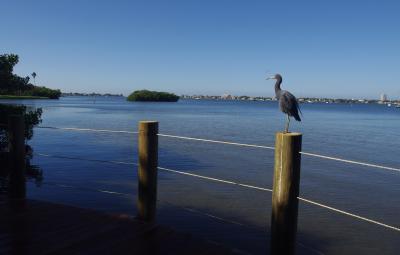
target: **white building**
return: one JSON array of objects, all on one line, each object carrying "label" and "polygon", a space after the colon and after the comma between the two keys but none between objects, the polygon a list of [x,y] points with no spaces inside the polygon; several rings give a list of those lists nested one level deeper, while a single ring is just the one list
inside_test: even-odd
[{"label": "white building", "polygon": [[222,95],[221,98],[227,100],[231,100],[232,99],[232,95],[231,95],[227,93],[226,93]]},{"label": "white building", "polygon": [[383,93],[382,95],[381,93],[380,100],[382,102],[384,102],[388,100],[387,97],[387,95]]}]

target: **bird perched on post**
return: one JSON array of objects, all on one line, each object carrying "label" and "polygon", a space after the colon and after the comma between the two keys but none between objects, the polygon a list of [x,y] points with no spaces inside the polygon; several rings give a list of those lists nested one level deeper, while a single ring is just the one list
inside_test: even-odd
[{"label": "bird perched on post", "polygon": [[285,128],[285,133],[289,132],[289,129],[290,117],[294,117],[296,121],[301,121],[299,114],[300,109],[297,100],[295,96],[289,92],[284,90],[281,90],[280,86],[282,82],[282,76],[279,74],[275,74],[275,75],[268,78],[267,79],[267,80],[271,79],[275,79],[276,80],[275,87],[275,91],[276,97],[279,101],[279,106],[281,111],[287,115],[287,120]]}]

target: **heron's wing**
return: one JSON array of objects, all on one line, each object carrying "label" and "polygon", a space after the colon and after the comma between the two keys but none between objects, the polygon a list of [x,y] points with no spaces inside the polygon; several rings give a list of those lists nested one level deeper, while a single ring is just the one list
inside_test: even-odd
[{"label": "heron's wing", "polygon": [[300,121],[299,112],[300,110],[296,97],[289,92],[287,91],[282,91],[279,101],[281,110],[285,113],[290,114],[288,115],[293,116],[296,120]]},{"label": "heron's wing", "polygon": [[279,96],[279,102],[280,108],[283,112],[288,113],[293,106],[293,99],[294,97],[290,92],[282,90]]}]

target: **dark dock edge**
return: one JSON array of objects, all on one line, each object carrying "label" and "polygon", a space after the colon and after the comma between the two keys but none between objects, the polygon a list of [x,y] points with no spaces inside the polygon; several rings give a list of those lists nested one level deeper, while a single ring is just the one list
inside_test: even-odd
[{"label": "dark dock edge", "polygon": [[214,242],[201,239],[185,233],[178,232],[170,228],[152,223],[146,223],[128,215],[107,214],[90,209],[84,209],[71,206],[50,203],[33,200],[29,200],[10,203],[2,199],[0,203],[0,254],[121,254],[222,254],[241,254],[241,252],[232,250]]}]

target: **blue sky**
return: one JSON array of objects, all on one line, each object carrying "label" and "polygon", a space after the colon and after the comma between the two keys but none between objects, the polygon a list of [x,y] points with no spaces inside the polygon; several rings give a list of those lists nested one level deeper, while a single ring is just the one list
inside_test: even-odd
[{"label": "blue sky", "polygon": [[127,94],[136,89],[148,89],[168,91],[180,94],[223,94],[272,96],[273,92],[273,81],[265,81],[266,73],[281,73],[284,78],[283,87],[298,96],[318,96],[356,98],[378,98],[381,93],[387,93],[390,98],[400,98],[400,1],[250,1],[235,0],[193,1],[72,1],[39,1],[1,0],[0,27],[0,53],[17,53],[21,59],[14,72],[24,76],[34,71],[38,74],[36,83],[68,92],[106,92]]}]

